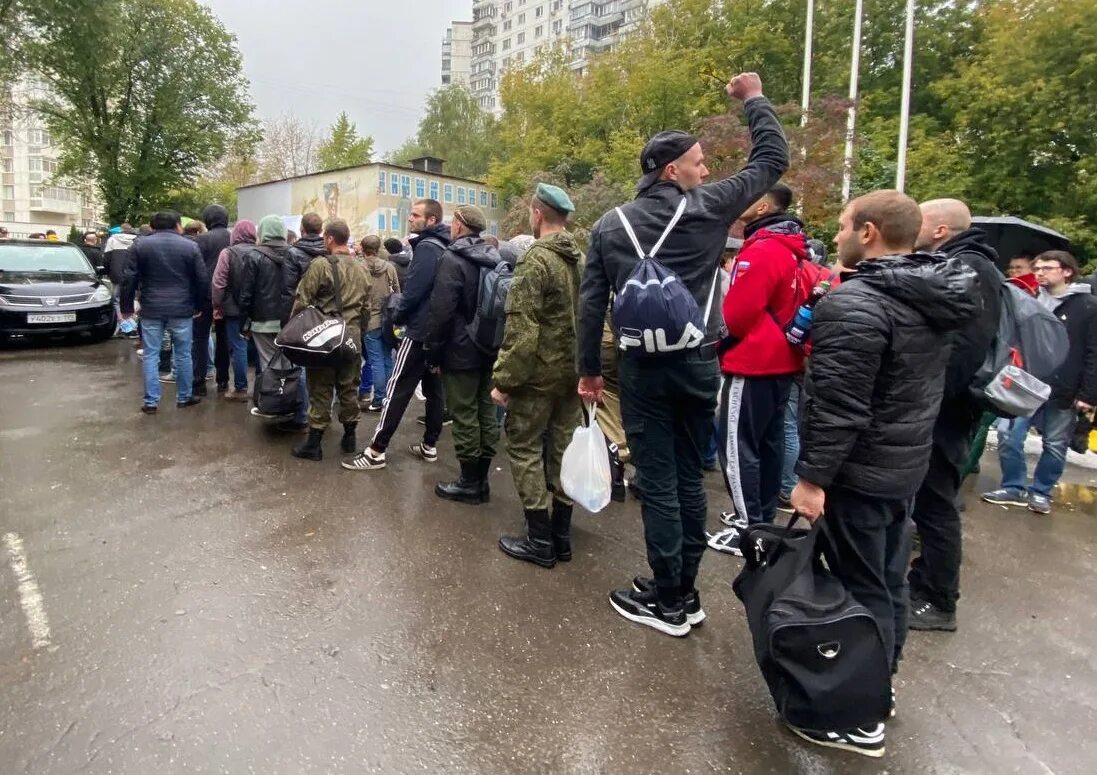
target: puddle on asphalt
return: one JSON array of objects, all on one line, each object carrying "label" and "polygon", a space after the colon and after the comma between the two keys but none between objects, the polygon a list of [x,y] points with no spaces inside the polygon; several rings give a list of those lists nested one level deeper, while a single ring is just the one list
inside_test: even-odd
[{"label": "puddle on asphalt", "polygon": [[1052,499],[1056,507],[1062,507],[1097,517],[1097,486],[1089,485],[1061,483],[1053,492]]}]

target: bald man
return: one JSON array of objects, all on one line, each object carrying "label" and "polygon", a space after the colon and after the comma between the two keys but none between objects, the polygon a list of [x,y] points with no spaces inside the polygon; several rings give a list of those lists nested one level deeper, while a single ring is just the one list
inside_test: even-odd
[{"label": "bald man", "polygon": [[961,556],[961,525],[957,499],[963,473],[982,410],[970,395],[969,385],[995,339],[1001,308],[999,294],[1004,278],[996,267],[997,255],[981,230],[971,227],[971,214],[966,204],[956,199],[937,199],[920,204],[923,220],[916,247],[920,251],[940,253],[963,262],[976,274],[973,292],[980,297],[980,314],[949,337],[953,349],[947,366],[945,390],[933,435],[933,444],[928,473],[917,494],[912,515],[922,542],[922,554],[914,560],[908,579],[911,597],[909,627],[916,630],[955,630]]}]

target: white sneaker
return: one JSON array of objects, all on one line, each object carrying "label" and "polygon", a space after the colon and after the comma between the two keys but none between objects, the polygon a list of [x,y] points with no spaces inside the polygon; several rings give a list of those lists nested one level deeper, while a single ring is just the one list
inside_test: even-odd
[{"label": "white sneaker", "polygon": [[730,527],[715,533],[707,533],[708,537],[707,543],[710,548],[718,552],[730,554],[741,557],[743,556],[740,546],[741,534],[739,527]]},{"label": "white sneaker", "polygon": [[725,511],[720,514],[720,521],[725,525],[732,527],[737,527],[744,530],[748,525],[747,520],[739,517],[735,511],[731,510],[732,511]]},{"label": "white sneaker", "polygon": [[423,443],[413,445],[409,448],[412,453],[426,462],[437,462],[438,456],[436,447],[431,447]]},{"label": "white sneaker", "polygon": [[386,456],[384,452],[378,453],[373,450],[369,445],[364,450],[349,461],[345,460],[341,462],[342,467],[348,470],[357,471],[382,469],[386,467]]},{"label": "white sneaker", "polygon": [[420,401],[425,401],[426,399],[425,395],[423,392],[421,383],[415,387],[415,397]]}]

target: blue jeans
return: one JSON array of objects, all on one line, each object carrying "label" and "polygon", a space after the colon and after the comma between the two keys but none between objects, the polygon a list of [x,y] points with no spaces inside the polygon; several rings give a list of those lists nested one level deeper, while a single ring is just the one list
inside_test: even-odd
[{"label": "blue jeans", "polygon": [[359,396],[367,395],[375,385],[374,372],[371,364],[374,359],[369,351],[367,342],[368,334],[363,334],[361,342],[362,365],[361,372],[359,390]]},{"label": "blue jeans", "polygon": [[780,493],[784,497],[789,497],[798,480],[794,470],[799,454],[800,448],[798,430],[798,407],[801,387],[794,382],[790,391],[784,422],[784,453]]},{"label": "blue jeans", "polygon": [[387,396],[387,385],[392,375],[394,364],[392,356],[392,349],[383,341],[381,328],[368,332],[365,338],[365,348],[368,358],[368,364],[372,371],[372,381],[374,389],[373,403],[377,406],[381,404]]},{"label": "blue jeans", "polygon": [[230,358],[234,381],[234,388],[238,391],[246,391],[248,380],[248,360],[247,355],[248,341],[241,336],[242,326],[242,320],[238,317],[225,317],[227,339],[229,344]]},{"label": "blue jeans", "polygon": [[[1031,492],[1048,497],[1063,473],[1069,441],[1075,425],[1077,416],[1073,408],[1062,409],[1046,404],[1031,418],[1014,418],[999,442],[999,458],[1003,476],[1002,488]],[[1032,425],[1041,430],[1043,445],[1042,453],[1037,463],[1031,488],[1027,488],[1027,470],[1023,444]]]},{"label": "blue jeans", "polygon": [[161,398],[161,390],[159,378],[159,367],[161,343],[166,331],[170,336],[172,343],[173,370],[176,376],[177,403],[183,403],[191,398],[193,385],[192,355],[193,318],[152,319],[146,317],[141,320],[142,341],[144,350],[143,363],[145,386],[144,404],[148,406],[157,406]]}]

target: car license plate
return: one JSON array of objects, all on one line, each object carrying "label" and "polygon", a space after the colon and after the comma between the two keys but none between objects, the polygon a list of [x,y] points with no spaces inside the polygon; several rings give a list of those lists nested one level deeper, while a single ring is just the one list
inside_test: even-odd
[{"label": "car license plate", "polygon": [[76,322],[77,317],[75,312],[70,313],[46,314],[27,314],[27,324],[40,324],[69,323]]}]

